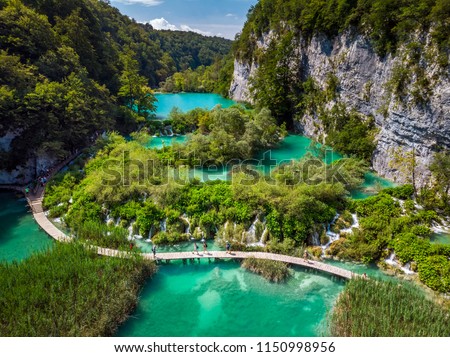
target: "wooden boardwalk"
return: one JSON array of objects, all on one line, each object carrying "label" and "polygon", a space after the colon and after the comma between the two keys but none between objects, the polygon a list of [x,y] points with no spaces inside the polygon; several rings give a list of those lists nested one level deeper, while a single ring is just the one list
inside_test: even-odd
[{"label": "wooden boardwalk", "polygon": [[[238,259],[240,260],[252,257],[259,259],[263,259],[282,262],[298,266],[323,272],[332,275],[346,279],[350,279],[358,275],[350,271],[327,264],[316,261],[311,261],[296,257],[264,252],[233,252],[229,255],[224,251],[213,251],[205,253],[200,253],[197,255],[190,252],[158,253],[156,253],[156,260],[151,253],[141,254],[145,258],[143,259],[164,261],[179,260],[208,259]],[[125,258],[129,253],[111,249],[95,247],[99,255]]]}]

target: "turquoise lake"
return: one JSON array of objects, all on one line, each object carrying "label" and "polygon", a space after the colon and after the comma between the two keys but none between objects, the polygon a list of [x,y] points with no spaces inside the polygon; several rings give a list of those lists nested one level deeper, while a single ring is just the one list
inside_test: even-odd
[{"label": "turquoise lake", "polygon": [[33,252],[42,250],[51,246],[53,242],[46,233],[41,230],[34,220],[32,215],[28,211],[28,207],[25,198],[21,198],[10,192],[0,192],[0,261],[5,261],[9,262],[22,260],[30,256]]},{"label": "turquoise lake", "polygon": [[159,272],[144,288],[136,311],[118,331],[118,336],[204,336],[240,336],[244,337],[251,336],[322,336],[326,334],[326,329],[324,324],[326,315],[331,309],[344,284],[341,280],[317,273],[298,269],[293,269],[293,277],[283,284],[270,283],[266,280],[239,267],[239,263],[222,261],[218,263],[169,264],[161,266]]},{"label": "turquoise lake", "polygon": [[164,119],[169,115],[173,108],[177,107],[179,109],[183,112],[187,112],[196,108],[202,108],[210,110],[219,105],[224,108],[228,108],[236,103],[217,94],[201,93],[189,93],[169,94],[157,93],[155,96],[157,100],[156,105],[156,117],[159,119]]}]

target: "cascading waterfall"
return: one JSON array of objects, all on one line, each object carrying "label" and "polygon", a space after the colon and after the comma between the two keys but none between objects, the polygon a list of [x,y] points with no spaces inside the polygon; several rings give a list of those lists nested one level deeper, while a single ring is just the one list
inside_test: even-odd
[{"label": "cascading waterfall", "polygon": [[184,213],[181,217],[181,219],[185,221],[188,225],[185,231],[185,234],[187,234],[191,235],[191,224],[187,215],[185,214]]},{"label": "cascading waterfall", "polygon": [[162,222],[161,220],[160,227],[161,232],[166,232],[167,230],[167,218],[163,220]]},{"label": "cascading waterfall", "polygon": [[146,243],[150,243],[152,242],[151,239],[153,235],[153,226],[152,226],[149,231],[149,233],[148,237],[145,241]]},{"label": "cascading waterfall", "polygon": [[313,246],[320,246],[321,244],[319,234],[316,232],[314,232],[312,236],[312,242]]},{"label": "cascading waterfall", "polygon": [[128,236],[127,238],[129,241],[133,241],[134,239],[133,235],[134,229],[133,230],[134,221],[132,221],[127,230],[128,230]]},{"label": "cascading waterfall", "polygon": [[258,237],[256,237],[256,226],[259,221],[259,219],[257,216],[256,218],[250,227],[248,231],[247,233],[246,231],[246,238],[247,244],[251,244],[256,242],[258,241]]},{"label": "cascading waterfall", "polygon": [[335,233],[331,231],[331,226],[335,224],[336,220],[338,219],[340,215],[338,213],[334,218],[330,225],[329,223],[326,230],[326,234],[329,239],[329,242],[325,245],[322,246],[322,250],[325,251],[333,242],[338,240],[340,238],[340,234],[339,233]]},{"label": "cascading waterfall", "polygon": [[395,259],[396,256],[394,251],[393,251],[387,259],[385,259],[385,263],[391,266],[396,267],[402,270],[405,274],[410,275],[412,275],[416,273],[411,270],[410,269],[410,263],[405,264],[405,266],[401,266]]}]

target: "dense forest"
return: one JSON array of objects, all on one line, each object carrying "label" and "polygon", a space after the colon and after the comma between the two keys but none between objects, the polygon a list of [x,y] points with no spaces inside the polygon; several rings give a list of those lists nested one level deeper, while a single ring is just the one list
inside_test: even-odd
[{"label": "dense forest", "polygon": [[218,38],[208,38],[194,33],[154,31],[150,25],[142,25],[123,15],[105,1],[89,0],[70,0],[66,1],[46,0],[31,1],[25,0],[0,0],[0,137],[9,134],[15,136],[8,148],[0,150],[0,168],[10,170],[23,163],[36,153],[64,157],[70,152],[89,143],[97,132],[114,129],[125,130],[133,127],[147,118],[153,108],[154,99],[151,88],[157,87],[159,83],[178,71],[210,65],[229,52],[232,41]]},{"label": "dense forest", "polygon": [[333,36],[351,27],[369,35],[377,52],[382,55],[395,51],[399,43],[408,39],[414,31],[432,28],[432,36],[443,52],[449,51],[450,41],[448,34],[450,30],[449,18],[450,14],[450,6],[448,0],[373,0],[369,1],[365,0],[260,0],[256,5],[251,7],[248,14],[248,20],[235,46],[237,55],[247,59],[258,54],[256,47],[256,40],[270,30],[282,31],[290,28],[301,32],[304,36],[309,37],[318,32]]}]

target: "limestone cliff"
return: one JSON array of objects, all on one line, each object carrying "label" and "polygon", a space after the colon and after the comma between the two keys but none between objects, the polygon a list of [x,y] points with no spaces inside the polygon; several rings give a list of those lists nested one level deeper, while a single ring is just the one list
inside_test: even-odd
[{"label": "limestone cliff", "polygon": [[[389,55],[383,58],[376,54],[369,40],[365,36],[349,31],[333,38],[317,35],[306,41],[301,35],[294,38],[295,52],[290,60],[293,76],[302,73],[296,80],[303,81],[310,76],[325,90],[327,76],[331,73],[337,77],[339,84],[337,97],[325,105],[331,106],[338,102],[344,103],[349,109],[354,109],[367,116],[373,116],[378,129],[377,146],[372,159],[373,169],[381,175],[404,183],[408,180],[402,172],[397,161],[393,160],[395,152],[405,154],[414,150],[416,162],[416,182],[418,186],[425,185],[430,179],[428,166],[437,150],[450,147],[450,72],[449,67],[444,68],[435,63],[436,50],[431,43],[428,34],[417,34],[415,40],[423,46],[418,62],[422,72],[411,70],[408,76],[403,75],[411,69],[412,49],[408,44],[401,46],[395,55]],[[256,73],[259,64],[254,60],[250,61],[236,60],[233,79],[230,90],[230,97],[238,101],[253,102],[250,90],[251,77]],[[324,134],[320,120],[314,115],[306,114],[295,119],[295,126],[298,131],[306,135],[320,140]],[[264,50],[270,42],[278,38],[272,33],[263,36],[258,41],[258,50]]]}]

